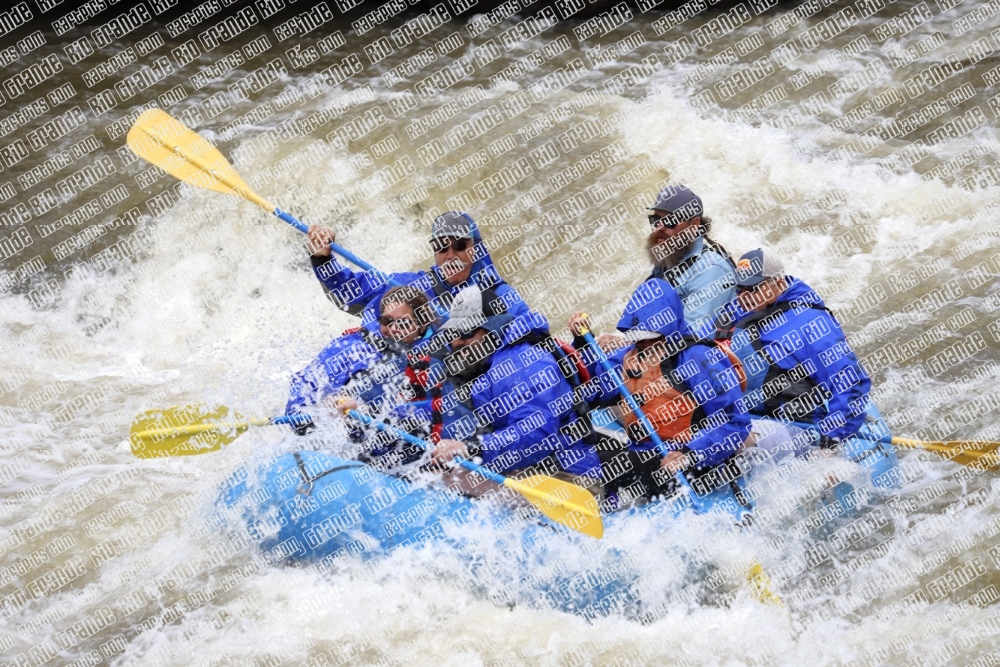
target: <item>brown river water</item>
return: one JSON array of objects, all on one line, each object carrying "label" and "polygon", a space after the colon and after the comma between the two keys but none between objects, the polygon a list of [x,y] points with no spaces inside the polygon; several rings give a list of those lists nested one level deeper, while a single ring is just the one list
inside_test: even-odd
[{"label": "brown river water", "polygon": [[[126,152],[124,135],[141,109],[160,106],[217,145],[258,193],[307,222],[335,228],[338,242],[385,271],[427,266],[430,222],[438,212],[458,208],[474,215],[505,278],[566,337],[567,315],[586,307],[600,331],[611,331],[631,290],[647,275],[645,209],[662,183],[684,182],[703,198],[716,237],[735,255],[766,244],[827,300],[873,379],[874,397],[896,434],[934,440],[1000,439],[997,415],[1000,341],[1000,136],[1000,8],[976,0],[762,3],[672,13],[630,2],[595,6],[566,19],[568,3],[456,13],[454,4],[422,6],[369,27],[377,0],[368,0],[343,17],[340,3],[185,2],[158,16],[162,2],[11,3],[0,6],[0,132],[0,664],[224,665],[328,664],[543,665],[943,665],[1000,663],[1000,490],[993,471],[972,470],[922,451],[899,451],[904,481],[834,525],[876,515],[881,526],[815,567],[801,568],[825,536],[789,529],[821,507],[810,489],[831,474],[864,487],[857,469],[831,459],[802,461],[775,480],[758,504],[779,518],[758,531],[735,533],[722,518],[685,516],[668,527],[640,524],[609,533],[598,548],[558,555],[567,572],[610,553],[627,553],[645,591],[637,612],[589,620],[519,601],[500,603],[457,584],[463,561],[444,546],[401,550],[372,566],[348,562],[328,569],[274,565],[252,571],[254,548],[224,551],[206,518],[223,480],[242,463],[283,451],[337,446],[335,434],[302,439],[276,428],[251,430],[221,452],[195,457],[137,461],[128,450],[132,416],[153,408],[201,401],[264,417],[282,410],[290,377],[333,337],[358,321],[333,307],[312,275],[302,235],[249,203],[185,186]],[[743,571],[757,557],[769,572],[786,606],[763,605],[741,589]],[[111,544],[115,557],[95,558],[95,547]],[[17,27],[23,5],[35,18]],[[170,578],[186,563],[194,574]]]}]

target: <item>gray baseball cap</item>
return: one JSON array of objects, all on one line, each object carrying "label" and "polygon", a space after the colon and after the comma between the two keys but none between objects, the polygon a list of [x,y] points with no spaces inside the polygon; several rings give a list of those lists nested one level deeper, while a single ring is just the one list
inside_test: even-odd
[{"label": "gray baseball cap", "polygon": [[435,239],[451,237],[452,238],[473,238],[471,220],[466,214],[458,212],[450,211],[442,214],[435,218],[433,222],[431,239]]},{"label": "gray baseball cap", "polygon": [[448,320],[441,326],[441,330],[455,330],[468,332],[481,327],[486,323],[487,318],[483,311],[483,303],[482,294],[478,286],[472,285],[458,292],[453,301],[449,313]]},{"label": "gray baseball cap", "polygon": [[683,185],[668,185],[660,191],[654,204],[649,210],[660,210],[672,214],[680,220],[686,220],[703,215],[703,204],[701,199],[687,187]]},{"label": "gray baseball cap", "polygon": [[772,252],[764,248],[759,248],[750,251],[741,256],[736,264],[736,285],[743,287],[752,287],[770,278],[776,278],[784,275],[785,267],[779,258]]}]

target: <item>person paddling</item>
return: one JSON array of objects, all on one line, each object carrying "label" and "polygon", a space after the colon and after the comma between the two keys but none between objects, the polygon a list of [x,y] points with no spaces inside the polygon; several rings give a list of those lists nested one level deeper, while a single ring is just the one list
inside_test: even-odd
[{"label": "person paddling", "polygon": [[[333,340],[305,369],[293,376],[285,415],[307,412],[309,406],[324,403],[336,417],[349,408],[362,409],[376,417],[391,419],[405,430],[421,437],[433,436],[431,407],[435,372],[430,370],[433,360],[414,354],[412,346],[427,336],[436,316],[426,296],[412,285],[390,289],[379,301],[379,329],[376,333],[362,327],[349,331]],[[424,451],[395,439],[375,435],[362,446],[358,458],[374,464],[383,471],[393,470],[423,458]],[[360,441],[364,434],[352,424],[352,437]],[[301,435],[315,426],[311,423],[296,429]]]},{"label": "person paddling", "polygon": [[[455,456],[477,459],[494,472],[517,479],[536,474],[551,476],[586,488],[600,501],[603,491],[599,460],[595,449],[588,441],[589,425],[574,411],[574,394],[551,350],[542,343],[547,336],[547,320],[533,311],[516,318],[511,312],[496,312],[475,285],[462,290],[454,301],[450,316],[438,335],[452,336],[451,353],[443,359],[447,374],[441,402],[442,438],[433,450],[432,461],[446,467]],[[449,482],[466,494],[476,496],[494,490],[496,486],[456,469]]]},{"label": "person paddling", "polygon": [[[802,454],[816,445],[826,449],[835,448],[839,441],[854,435],[864,423],[871,381],[848,344],[840,324],[817,293],[802,280],[785,274],[783,264],[770,250],[759,248],[740,256],[736,269],[737,298],[730,306],[736,319],[729,348],[740,360],[747,379],[746,395],[741,399],[741,409],[752,416],[769,418],[754,422],[754,437],[758,447]],[[805,422],[816,425],[816,430],[807,435],[785,421]]]},{"label": "person paddling", "polygon": [[[741,395],[740,379],[729,356],[712,342],[685,335],[684,309],[677,291],[666,281],[654,278],[644,282],[631,297],[618,324],[627,344],[608,357],[615,371],[622,376],[626,387],[642,408],[657,434],[673,451],[661,460],[653,441],[634,412],[619,398],[614,380],[602,374],[595,355],[581,336],[581,327],[590,328],[585,313],[575,313],[567,323],[574,336],[574,347],[582,351],[591,373],[596,405],[617,405],[631,442],[626,459],[605,467],[605,484],[621,506],[633,501],[674,493],[674,473],[685,470],[696,481],[727,461],[743,446],[749,434],[750,424],[748,417],[736,407]],[[735,475],[730,474],[719,479],[731,480]]]},{"label": "person paddling", "polygon": [[[446,313],[454,296],[466,286],[475,285],[482,291],[483,297],[496,311],[508,312],[516,317],[528,314],[528,306],[516,291],[499,274],[485,245],[478,227],[467,213],[449,211],[434,219],[430,242],[434,251],[435,265],[424,271],[392,273],[388,276],[400,284],[415,286],[434,302],[439,313]],[[362,316],[362,326],[375,331],[380,313],[377,300],[391,287],[383,278],[373,272],[354,271],[340,263],[331,253],[330,245],[337,237],[331,229],[313,226],[309,228],[308,234],[314,272],[336,303],[348,313]]]}]

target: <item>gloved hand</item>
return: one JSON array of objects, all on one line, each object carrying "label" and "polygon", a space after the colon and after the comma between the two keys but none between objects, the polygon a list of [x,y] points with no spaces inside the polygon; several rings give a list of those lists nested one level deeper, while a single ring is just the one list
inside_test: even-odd
[{"label": "gloved hand", "polygon": [[669,453],[661,459],[660,467],[667,470],[671,473],[675,474],[682,471],[691,465],[690,461],[683,451],[669,451]]},{"label": "gloved hand", "polygon": [[307,422],[307,423],[295,426],[293,428],[297,435],[302,436],[306,435],[313,430],[317,428],[315,424],[311,421]]},{"label": "gloved hand", "polygon": [[816,435],[817,439],[816,446],[821,449],[829,450],[833,450],[839,447],[841,443],[841,439],[817,433]]}]

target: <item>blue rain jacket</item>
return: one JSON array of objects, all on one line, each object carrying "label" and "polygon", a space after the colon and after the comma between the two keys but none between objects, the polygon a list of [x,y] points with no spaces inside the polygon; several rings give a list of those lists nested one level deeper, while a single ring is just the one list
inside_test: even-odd
[{"label": "blue rain jacket", "polygon": [[[516,317],[528,314],[530,310],[527,304],[514,289],[504,281],[493,263],[480,231],[470,216],[463,214],[469,219],[478,253],[473,264],[469,280],[453,286],[447,284],[439,268],[435,265],[422,272],[403,272],[388,274],[391,278],[404,285],[413,285],[422,290],[431,301],[438,299],[442,312],[447,311],[454,295],[474,282],[489,298],[502,300],[507,312]],[[379,305],[381,298],[391,287],[383,275],[372,272],[351,270],[332,255],[329,261],[314,259],[314,272],[316,276],[339,304],[349,313],[362,316],[362,326],[372,331],[378,331]],[[493,311],[500,312],[501,308],[493,307]]]},{"label": "blue rain jacket", "polygon": [[[705,418],[692,424],[693,439],[686,443],[664,443],[673,449],[688,450],[696,455],[698,468],[707,468],[723,463],[737,452],[748,436],[751,424],[748,415],[736,407],[742,395],[737,374],[727,355],[709,341],[702,342],[685,335],[684,308],[677,292],[666,280],[650,279],[638,287],[626,307],[618,326],[619,330],[625,332],[635,329],[660,333],[669,345],[685,348],[678,354],[675,366],[681,378],[680,384],[687,389]],[[619,399],[616,379],[608,375],[582,338],[576,338],[573,345],[584,350],[584,359],[592,378],[588,385],[589,394],[597,403],[610,404]],[[615,351],[608,359],[617,377],[622,377],[624,356],[636,346],[629,345]],[[655,447],[651,438],[630,446],[635,450],[647,451]]]},{"label": "blue rain jacket", "polygon": [[650,277],[669,281],[675,288],[684,306],[684,319],[693,335],[704,338],[713,337],[715,333],[715,322],[718,315],[735,297],[735,269],[728,258],[705,242],[704,238],[698,238],[677,266],[687,265],[676,275],[659,267],[654,269]]},{"label": "blue rain jacket", "polygon": [[[415,399],[414,393],[406,373],[408,362],[405,354],[389,349],[388,344],[381,336],[363,331],[356,331],[332,340],[307,367],[292,377],[289,400],[286,406],[285,414],[306,413],[309,407],[329,396],[342,391],[356,397],[358,402],[369,406],[374,414],[380,414],[394,422],[404,420],[410,432],[431,423],[431,402],[429,398]],[[371,455],[380,456],[399,444],[386,445],[385,441],[376,440]],[[421,451],[407,445],[406,463],[419,457]]]},{"label": "blue rain jacket", "polygon": [[730,348],[740,359],[747,377],[747,389],[740,408],[750,414],[816,423],[828,436],[843,439],[855,434],[864,422],[871,382],[849,345],[837,320],[825,307],[822,299],[804,281],[788,276],[789,286],[774,305],[759,313],[741,313],[737,303],[733,307],[739,318],[735,326]]},{"label": "blue rain jacket", "polygon": [[540,314],[530,313],[513,319],[508,315],[489,319],[502,322],[498,327],[489,322],[485,328],[495,331],[499,343],[483,373],[458,389],[453,379],[445,383],[442,399],[443,437],[468,441],[478,437],[484,465],[498,473],[527,467],[554,454],[564,471],[600,480],[600,464],[595,448],[581,440],[588,430],[574,410],[573,391],[551,353],[530,342],[547,333],[547,321]]}]

